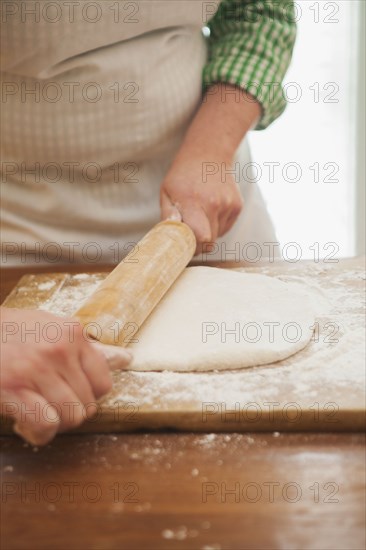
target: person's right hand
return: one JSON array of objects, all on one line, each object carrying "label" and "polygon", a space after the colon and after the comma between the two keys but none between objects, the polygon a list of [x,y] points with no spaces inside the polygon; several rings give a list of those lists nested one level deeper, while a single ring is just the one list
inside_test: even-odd
[{"label": "person's right hand", "polygon": [[75,319],[59,317],[41,310],[23,310],[1,307],[1,347],[0,400],[2,413],[15,420],[14,430],[32,445],[44,445],[52,439],[57,432],[73,428],[79,425],[86,419],[94,415],[97,410],[96,400],[111,390],[112,384],[110,369],[125,367],[131,360],[131,355],[126,349],[90,342],[83,334],[82,327]]}]

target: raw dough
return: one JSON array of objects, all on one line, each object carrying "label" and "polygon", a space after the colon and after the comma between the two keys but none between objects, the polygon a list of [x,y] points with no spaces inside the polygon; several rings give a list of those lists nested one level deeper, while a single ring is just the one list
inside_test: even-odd
[{"label": "raw dough", "polygon": [[138,342],[129,344],[135,358],[128,369],[143,371],[157,370],[196,371],[236,369],[271,363],[285,358],[304,348],[311,339],[314,320],[314,312],[304,293],[295,286],[267,276],[209,267],[192,267],[186,269],[156,308],[136,335]]}]

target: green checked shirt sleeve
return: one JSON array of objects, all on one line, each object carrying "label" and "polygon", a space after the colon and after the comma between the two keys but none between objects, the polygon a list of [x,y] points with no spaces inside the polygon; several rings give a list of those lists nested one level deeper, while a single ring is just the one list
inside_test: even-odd
[{"label": "green checked shirt sleeve", "polygon": [[253,95],[261,104],[263,113],[256,129],[264,129],[284,111],[286,104],[282,88],[282,82],[290,62],[296,35],[296,26],[293,0],[223,0],[215,14],[207,25],[210,29],[209,46],[209,58],[203,72],[204,87],[219,82],[228,83],[238,86]]}]

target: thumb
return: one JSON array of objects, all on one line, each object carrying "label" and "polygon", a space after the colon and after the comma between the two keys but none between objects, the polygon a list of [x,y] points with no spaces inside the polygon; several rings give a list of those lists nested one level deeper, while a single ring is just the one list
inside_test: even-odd
[{"label": "thumb", "polygon": [[177,207],[171,201],[168,195],[163,191],[161,194],[160,204],[161,208],[161,219],[163,220],[182,221],[182,217]]}]

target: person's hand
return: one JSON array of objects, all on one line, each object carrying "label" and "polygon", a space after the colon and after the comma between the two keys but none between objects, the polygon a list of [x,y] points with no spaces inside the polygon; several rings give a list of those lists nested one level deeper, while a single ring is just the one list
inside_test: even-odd
[{"label": "person's hand", "polygon": [[77,426],[95,414],[97,407],[96,400],[111,390],[112,384],[110,368],[124,368],[131,360],[131,354],[124,349],[91,342],[84,336],[81,325],[74,319],[58,317],[46,312],[37,310],[22,310],[1,307],[1,351],[0,394],[1,412],[15,420],[14,430],[26,440],[35,445],[43,445],[50,441],[57,433]]},{"label": "person's hand", "polygon": [[197,242],[196,254],[212,251],[212,244],[217,238],[225,234],[234,224],[243,206],[243,200],[239,188],[232,176],[227,171],[231,169],[231,161],[226,162],[219,160],[215,162],[207,162],[203,158],[210,158],[205,155],[193,156],[190,152],[189,156],[183,154],[177,156],[162,184],[160,197],[161,219],[179,219],[186,223],[194,232]]},{"label": "person's hand", "polygon": [[160,200],[162,220],[169,218],[183,221],[189,225],[195,234],[197,242],[196,255],[202,251],[209,252],[213,249],[208,243],[212,243],[220,236],[224,235],[234,224],[243,206],[243,200],[237,184],[230,173],[237,148],[248,131],[257,124],[262,112],[262,108],[258,100],[249,93],[227,83],[216,83],[208,88],[201,104],[188,128],[178,152],[161,186]]}]

